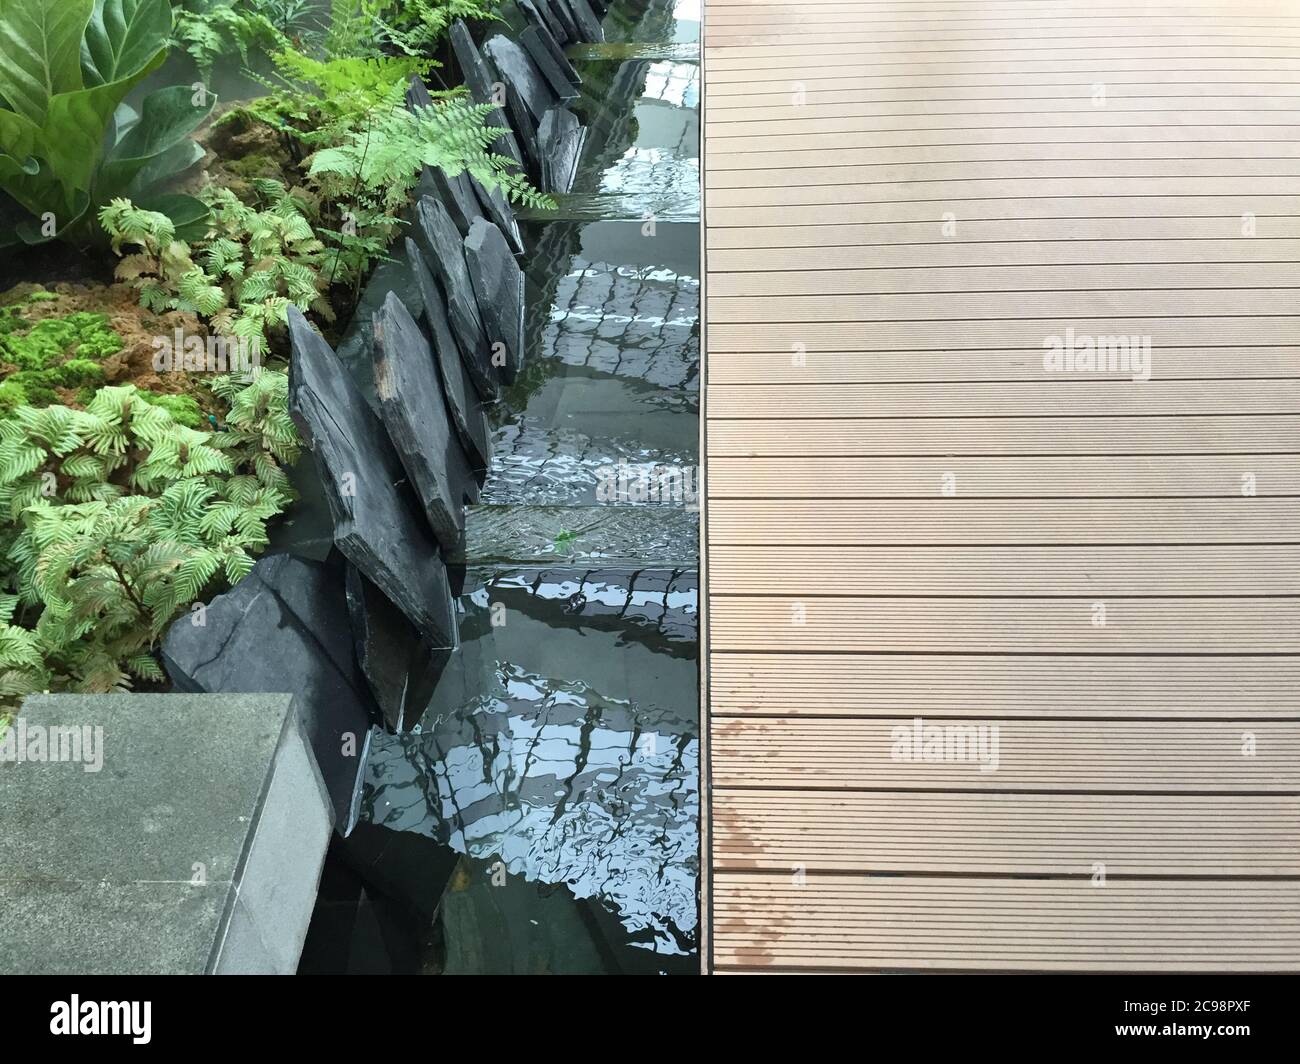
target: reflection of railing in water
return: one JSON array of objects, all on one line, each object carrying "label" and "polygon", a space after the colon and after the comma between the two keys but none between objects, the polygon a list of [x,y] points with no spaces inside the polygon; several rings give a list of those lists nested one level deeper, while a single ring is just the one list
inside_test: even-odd
[{"label": "reflection of railing in water", "polygon": [[[553,619],[559,606],[566,625],[616,633],[651,649],[677,657],[694,658],[697,652],[698,628],[698,573],[695,568],[651,569],[602,568],[598,569],[547,568],[514,570],[498,574],[469,598],[475,603],[500,602],[508,609],[542,620]],[[475,618],[471,617],[461,627],[471,632]]]},{"label": "reflection of railing in water", "polygon": [[435,722],[421,734],[389,737],[372,751],[365,801],[365,819],[394,830],[420,832],[471,856],[500,859],[510,873],[540,883],[564,883],[579,898],[598,897],[612,906],[634,940],[667,954],[693,949],[698,840],[698,743],[694,724],[670,711],[603,696],[584,683],[554,680],[503,662],[491,688],[457,714]]},{"label": "reflection of railing in water", "polygon": [[559,280],[549,324],[543,339],[543,351],[570,365],[581,365],[608,374],[635,378],[660,387],[698,393],[699,355],[699,280],[664,268],[646,267],[617,267],[603,262],[587,262],[576,255],[567,274]]}]

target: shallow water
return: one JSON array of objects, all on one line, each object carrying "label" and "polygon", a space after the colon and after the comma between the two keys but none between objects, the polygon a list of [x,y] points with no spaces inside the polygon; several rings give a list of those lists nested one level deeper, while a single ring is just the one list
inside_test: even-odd
[{"label": "shallow water", "polygon": [[[470,511],[460,609],[461,649],[446,666],[420,725],[409,734],[374,736],[364,798],[363,826],[389,838],[434,844],[404,881],[441,895],[433,934],[417,948],[419,969],[432,972],[693,972],[697,922],[698,810],[697,518],[689,491],[699,453],[698,64],[675,56],[697,52],[698,1],[616,0],[605,20],[607,45],[582,48],[576,59],[585,89],[578,107],[591,131],[575,188],[553,217],[528,224],[528,367],[495,414],[495,454],[481,504]],[[637,471],[669,472],[688,488],[669,497],[636,492]]]}]

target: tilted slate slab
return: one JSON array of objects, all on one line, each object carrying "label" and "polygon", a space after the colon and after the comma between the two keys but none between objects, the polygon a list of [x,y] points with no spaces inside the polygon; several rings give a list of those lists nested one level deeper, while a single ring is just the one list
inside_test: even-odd
[{"label": "tilted slate slab", "polygon": [[464,505],[477,500],[478,488],[453,426],[434,355],[423,332],[400,299],[391,293],[375,317],[374,371],[381,416],[436,538],[447,553],[457,550],[464,536]]},{"label": "tilted slate slab", "polygon": [[469,174],[465,171],[453,177],[438,167],[428,167],[427,174],[430,183],[462,235],[467,234],[474,220],[483,216],[484,210],[470,182]]},{"label": "tilted slate slab", "polygon": [[357,669],[341,573],[336,566],[327,566],[282,553],[262,558],[242,581],[198,610],[173,622],[160,648],[164,665],[177,689],[191,692],[234,693],[292,692],[331,799],[338,829],[345,834],[355,822],[360,794],[360,775],[375,706],[364,678]]},{"label": "tilted slate slab", "polygon": [[[474,101],[479,104],[497,104],[493,91],[493,83],[498,79],[486,64],[463,20],[457,19],[449,29],[449,38],[467,86]],[[494,151],[512,159],[521,166],[525,166],[525,158],[506,114],[498,107],[487,117],[487,124],[501,128],[505,132],[491,145]]]},{"label": "tilted slate slab", "polygon": [[500,228],[517,255],[524,253],[523,239],[514,211],[505,194],[499,187],[490,189],[471,176],[470,183],[483,207],[485,216]]},{"label": "tilted slate slab", "polygon": [[421,637],[408,620],[377,587],[349,563],[346,567],[345,590],[357,662],[367,680],[386,723],[392,731],[401,731],[405,723],[408,693],[412,686],[412,674],[423,670]]},{"label": "tilted slate slab", "polygon": [[497,344],[504,345],[504,361],[500,363],[500,370],[507,383],[512,383],[522,370],[524,354],[524,276],[499,228],[480,218],[474,224],[464,242],[465,258],[484,321],[485,332],[495,351]]},{"label": "tilted slate slab", "polygon": [[417,202],[414,235],[417,243],[441,284],[447,303],[451,324],[472,382],[480,398],[486,402],[495,402],[499,397],[501,376],[491,363],[491,348],[484,331],[476,295],[466,264],[462,237],[442,203],[426,195]]},{"label": "tilted slate slab", "polygon": [[542,179],[544,191],[566,193],[572,188],[586,135],[586,131],[574,114],[566,108],[558,106],[548,110],[539,127],[538,136],[543,158]]},{"label": "tilted slate slab", "polygon": [[445,300],[419,249],[411,238],[406,238],[406,255],[420,291],[426,332],[432,346],[447,404],[467,459],[480,485],[484,479],[491,456],[490,432],[485,412],[472,384],[448,320]]},{"label": "tilted slate slab", "polygon": [[418,513],[403,467],[381,424],[330,347],[295,308],[289,308],[289,322],[293,353],[290,366],[290,412],[316,461],[334,520],[336,546],[406,614],[419,631],[439,646],[456,646],[457,632],[447,574],[436,543]]},{"label": "tilted slate slab", "polygon": [[563,26],[556,17],[546,0],[517,0],[517,5],[532,25],[536,26],[545,31],[558,45],[568,40],[568,35]]},{"label": "tilted slate slab", "polygon": [[556,35],[562,46],[582,40],[574,15],[564,0],[535,0],[539,5],[550,12],[554,20],[561,27],[562,33]]},{"label": "tilted slate slab", "polygon": [[434,101],[424,81],[417,75],[413,74],[409,80],[405,99],[408,108],[412,110],[434,106]]},{"label": "tilted slate slab", "polygon": [[577,99],[579,95],[576,73],[569,64],[548,31],[534,26],[524,28],[520,36],[520,43],[543,76],[557,99],[564,101]]},{"label": "tilted slate slab", "polygon": [[540,70],[523,47],[501,34],[497,34],[485,42],[483,50],[485,56],[492,64],[502,81],[516,89],[532,117],[533,124],[540,122],[547,109],[557,101],[557,97]]},{"label": "tilted slate slab", "polygon": [[332,811],[290,694],[256,695],[135,694],[31,696],[22,704],[10,742],[52,729],[76,729],[103,757],[97,772],[81,747],[82,762],[62,760],[0,762],[0,804],[6,822],[0,836],[0,972],[30,974],[293,974],[298,966],[331,833]]},{"label": "tilted slate slab", "polygon": [[604,41],[604,33],[600,19],[593,10],[587,0],[556,0],[561,4],[567,5],[573,16],[579,38],[589,43],[599,43]]}]

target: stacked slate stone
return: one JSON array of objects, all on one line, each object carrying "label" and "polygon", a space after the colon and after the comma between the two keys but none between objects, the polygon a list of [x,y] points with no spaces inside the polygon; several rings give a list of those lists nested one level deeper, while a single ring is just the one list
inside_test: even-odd
[{"label": "stacked slate stone", "polygon": [[[410,725],[423,709],[439,672],[459,645],[452,583],[445,559],[462,547],[466,505],[476,501],[491,458],[491,439],[486,410],[523,371],[524,275],[515,257],[522,249],[520,230],[507,200],[465,174],[452,177],[431,169],[422,185],[438,192],[418,199],[404,247],[419,303],[410,307],[391,291],[374,316],[372,352],[376,402],[373,409],[334,350],[294,307],[290,309],[290,411],[314,460],[332,521],[334,552],[323,562],[279,554],[263,558],[239,585],[174,624],[164,640],[163,659],[176,688],[189,692],[294,692],[334,804],[337,827],[346,835],[357,821],[360,779],[372,723],[384,722],[396,731]],[[408,99],[413,108],[429,102],[425,86],[413,80]]]},{"label": "stacked slate stone", "polygon": [[488,38],[479,49],[463,21],[456,21],[450,32],[453,49],[473,97],[478,103],[498,105],[491,121],[510,130],[496,145],[497,151],[518,161],[537,187],[547,192],[568,192],[572,186],[587,131],[567,104],[577,99],[581,79],[563,51],[565,46],[579,42],[596,43],[604,40],[600,19],[609,5],[588,0],[519,0],[517,5],[528,23],[517,41],[498,33]]}]

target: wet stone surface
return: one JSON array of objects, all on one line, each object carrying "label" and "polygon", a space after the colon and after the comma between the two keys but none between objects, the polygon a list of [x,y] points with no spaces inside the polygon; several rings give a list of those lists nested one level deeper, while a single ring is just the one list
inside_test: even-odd
[{"label": "wet stone surface", "polygon": [[493,64],[500,79],[516,90],[532,118],[534,126],[540,122],[547,109],[556,102],[557,97],[536,65],[521,46],[503,35],[498,34],[488,39],[483,46],[483,54]]},{"label": "wet stone surface", "polygon": [[[464,22],[458,19],[450,27],[449,36],[456,58],[472,97],[477,104],[493,103],[492,85],[497,80],[495,74],[485,63]],[[524,165],[524,156],[511,128],[508,117],[498,108],[490,114],[487,122],[506,131],[494,142],[493,150],[510,158],[520,165]]]},{"label": "wet stone surface", "polygon": [[542,177],[544,186],[548,191],[566,192],[572,187],[586,134],[577,117],[567,108],[557,106],[548,109],[539,126],[538,135],[543,164]]},{"label": "wet stone surface", "polygon": [[448,577],[436,543],[418,514],[417,505],[406,484],[406,475],[385,430],[330,347],[292,306],[289,314],[293,353],[290,370],[289,409],[314,459],[334,518],[334,539],[341,552],[384,592],[436,646],[455,646]]},{"label": "wet stone surface", "polygon": [[468,462],[481,483],[491,454],[488,423],[481,403],[474,389],[447,316],[446,302],[418,247],[409,238],[405,241],[407,258],[414,275],[423,311],[424,328],[433,348],[444,395]]},{"label": "wet stone surface", "polygon": [[472,282],[466,264],[461,236],[444,206],[432,197],[424,197],[417,203],[414,236],[427,262],[436,274],[447,302],[451,324],[471,379],[481,399],[493,403],[499,396],[500,378],[492,364],[490,346],[485,335]]},{"label": "wet stone surface", "polygon": [[464,532],[464,506],[477,498],[478,488],[453,426],[433,352],[413,316],[397,296],[391,294],[375,318],[374,376],[382,420],[422,505],[427,521],[445,551],[457,549]]},{"label": "wet stone surface", "polygon": [[[313,750],[332,801],[339,830],[346,832],[355,819],[360,770],[375,704],[366,680],[355,664],[343,573],[338,565],[326,566],[285,555],[276,555],[259,560],[250,574],[231,590],[214,598],[202,613],[179,618],[169,629],[162,645],[162,661],[178,691],[223,693],[288,691],[294,694]],[[344,754],[344,735],[355,736],[351,754]]]},{"label": "wet stone surface", "polygon": [[525,28],[520,36],[520,43],[540,70],[559,99],[571,100],[579,98],[580,76],[566,56],[553,35],[544,26],[534,25]]},{"label": "wet stone surface", "polygon": [[506,383],[512,383],[522,370],[524,358],[524,276],[510,249],[506,239],[496,226],[481,218],[475,221],[464,241],[465,261],[477,300],[489,346],[495,350],[502,345],[504,358],[493,360]]}]

